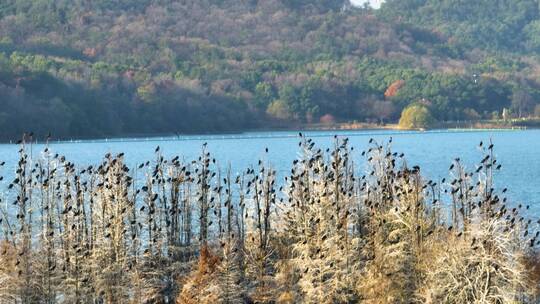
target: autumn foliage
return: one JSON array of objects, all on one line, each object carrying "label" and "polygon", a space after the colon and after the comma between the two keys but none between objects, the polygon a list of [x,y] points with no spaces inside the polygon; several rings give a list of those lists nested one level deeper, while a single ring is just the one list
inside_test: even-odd
[{"label": "autumn foliage", "polygon": [[398,80],[394,82],[387,88],[387,89],[384,94],[385,98],[391,98],[395,96],[401,88],[405,85],[405,81],[403,80]]}]

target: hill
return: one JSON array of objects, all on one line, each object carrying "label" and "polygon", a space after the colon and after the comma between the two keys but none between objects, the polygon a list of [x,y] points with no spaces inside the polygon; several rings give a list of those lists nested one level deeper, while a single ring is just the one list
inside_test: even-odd
[{"label": "hill", "polygon": [[141,134],[227,131],[281,125],[289,125],[332,120],[397,122],[403,108],[415,103],[423,103],[438,121],[483,119],[501,116],[505,107],[517,116],[533,115],[540,96],[538,53],[540,47],[539,2],[530,0],[469,1],[391,0],[384,3],[380,10],[353,7],[345,0],[196,0],[99,0],[91,1],[7,0],[0,4],[0,126],[2,139],[18,138],[22,132],[32,130],[40,134],[51,132],[57,137],[87,137]]}]

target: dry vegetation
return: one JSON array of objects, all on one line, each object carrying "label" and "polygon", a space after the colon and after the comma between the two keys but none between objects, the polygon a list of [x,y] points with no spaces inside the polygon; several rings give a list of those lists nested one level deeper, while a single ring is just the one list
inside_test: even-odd
[{"label": "dry vegetation", "polygon": [[[199,159],[187,162],[178,157],[165,160],[158,146],[155,159],[130,169],[125,165],[123,154],[105,156],[99,165],[81,168],[48,150],[32,153],[32,146],[22,141],[15,179],[11,181],[2,199],[0,259],[0,303],[536,303],[538,299],[539,266],[537,221],[525,217],[527,206],[513,206],[493,185],[493,174],[501,168],[493,154],[493,145],[480,145],[481,161],[468,171],[459,158],[450,166],[450,178],[439,181],[424,180],[419,167],[408,167],[402,155],[391,150],[391,142],[381,144],[371,139],[368,151],[353,151],[345,138],[336,138],[334,148],[322,152],[311,140],[300,135],[300,152],[284,182],[280,181],[269,160],[263,159],[237,176],[233,176],[230,169],[223,170],[203,145]],[[367,166],[353,162],[353,152],[367,159]]]}]

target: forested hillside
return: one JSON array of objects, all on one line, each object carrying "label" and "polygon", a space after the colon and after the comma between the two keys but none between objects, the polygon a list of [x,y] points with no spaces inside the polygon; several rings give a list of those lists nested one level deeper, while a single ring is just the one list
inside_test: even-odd
[{"label": "forested hillside", "polygon": [[505,107],[516,116],[539,115],[540,67],[537,53],[540,49],[540,3],[536,0],[461,1],[457,0],[389,0],[378,10],[354,7],[345,0],[198,0],[91,0],[4,0],[0,6],[0,137],[4,139],[17,138],[23,132],[31,130],[42,135],[52,132],[56,138],[108,136],[139,134],[227,131],[269,126],[338,121],[396,122],[406,106],[421,104],[437,121],[487,119],[500,117]]}]

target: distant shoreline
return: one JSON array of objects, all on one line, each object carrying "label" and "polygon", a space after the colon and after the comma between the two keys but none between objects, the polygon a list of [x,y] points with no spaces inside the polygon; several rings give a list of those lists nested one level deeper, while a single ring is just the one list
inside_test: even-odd
[{"label": "distant shoreline", "polygon": [[540,119],[515,119],[506,121],[500,120],[461,121],[454,121],[440,122],[428,128],[403,128],[395,123],[385,124],[365,123],[349,122],[330,124],[307,124],[302,128],[305,130],[397,130],[401,131],[412,130],[484,130],[515,130],[536,129],[540,129]]},{"label": "distant shoreline", "polygon": [[287,126],[275,128],[259,128],[249,131],[294,131],[298,130],[313,131],[349,130],[384,130],[407,131],[441,130],[515,130],[536,129],[540,128],[540,120],[516,120],[507,122],[501,121],[475,121],[453,122],[441,122],[427,128],[404,128],[395,123],[382,124],[358,122],[345,122],[329,124],[300,124],[293,126]]},{"label": "distant shoreline", "polygon": [[[435,131],[439,130],[460,131],[479,131],[483,130],[514,131],[540,128],[540,120],[532,124],[532,120],[521,120],[510,123],[506,123],[490,121],[460,122],[446,122],[440,123],[429,128],[418,128],[408,129],[402,128],[397,124],[381,124],[369,123],[347,122],[328,124],[293,124],[275,125],[262,128],[254,128],[234,131],[212,132],[200,132],[172,133],[136,134],[129,134],[106,137],[79,137],[54,139],[49,142],[54,143],[67,143],[90,142],[94,141],[99,142],[124,142],[144,140],[151,141],[158,141],[177,138],[179,140],[196,140],[211,136],[217,137],[214,139],[227,139],[235,135],[239,136],[257,132],[284,132],[307,131],[379,131],[383,130],[394,131]],[[13,140],[11,141],[3,141],[2,144],[14,144],[17,142]],[[37,138],[33,143],[43,144],[45,142]]]}]

